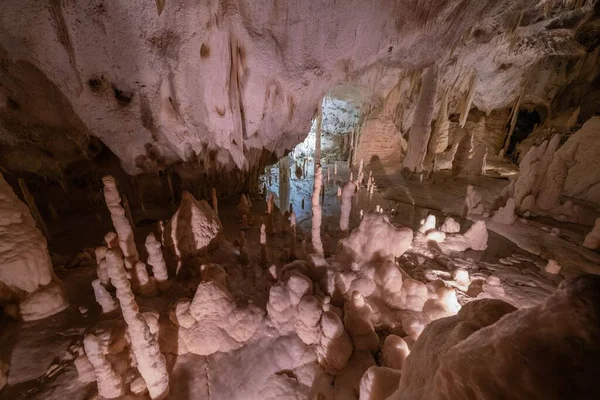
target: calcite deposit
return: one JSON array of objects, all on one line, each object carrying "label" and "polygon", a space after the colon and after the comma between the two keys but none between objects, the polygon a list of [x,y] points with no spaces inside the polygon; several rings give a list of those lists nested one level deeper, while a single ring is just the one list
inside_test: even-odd
[{"label": "calcite deposit", "polygon": [[598,0],[489,0],[467,1],[262,0],[50,1],[0,1],[0,399],[422,400],[600,398],[598,383],[600,291],[600,4]]}]

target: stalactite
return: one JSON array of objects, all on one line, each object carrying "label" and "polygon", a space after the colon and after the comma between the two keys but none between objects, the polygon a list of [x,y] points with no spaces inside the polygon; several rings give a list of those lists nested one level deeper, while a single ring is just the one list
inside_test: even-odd
[{"label": "stalactite", "polygon": [[176,200],[171,176],[172,174],[171,170],[169,169],[166,174],[167,178],[167,182],[170,196],[172,206],[176,204]]},{"label": "stalactite", "polygon": [[315,169],[316,171],[317,166],[321,161],[321,143],[322,121],[322,102],[319,102],[317,113],[316,122],[315,145],[315,158],[314,156]]},{"label": "stalactite", "polygon": [[216,188],[212,188],[211,191],[212,206],[215,214],[217,217],[218,219],[218,200],[217,195]]},{"label": "stalactite", "polygon": [[477,72],[473,70],[469,81],[467,94],[465,99],[462,104],[462,108],[460,116],[459,124],[461,128],[465,128],[464,127],[466,123],[475,93],[477,80]]},{"label": "stalactite", "polygon": [[320,234],[321,224],[321,206],[319,202],[320,193],[322,186],[322,169],[320,164],[316,164],[314,180],[314,186],[312,198],[312,211],[313,215],[312,220],[312,244],[313,250],[318,256],[323,256],[323,247]]},{"label": "stalactite", "polygon": [[20,187],[25,201],[28,206],[31,213],[35,221],[37,226],[46,238],[50,240],[50,235],[46,225],[35,203],[33,196],[31,195],[25,182],[23,179],[19,178],[18,181]]},{"label": "stalactite", "polygon": [[413,124],[410,129],[407,152],[403,162],[403,167],[409,171],[420,173],[423,168],[423,164],[427,151],[427,146],[429,141],[434,108],[437,90],[438,75],[435,67],[430,67],[425,70],[423,74],[423,80],[414,114]]},{"label": "stalactite", "polygon": [[519,112],[521,103],[524,95],[524,90],[519,96],[516,101],[511,114],[510,121],[510,125],[508,133],[506,137],[503,149],[503,153],[506,154],[510,144],[510,140],[514,131],[518,117]]}]

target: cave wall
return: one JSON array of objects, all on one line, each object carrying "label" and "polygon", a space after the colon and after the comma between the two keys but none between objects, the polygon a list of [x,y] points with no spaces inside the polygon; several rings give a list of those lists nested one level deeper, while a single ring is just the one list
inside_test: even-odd
[{"label": "cave wall", "polygon": [[[525,89],[534,102],[548,104],[571,82],[569,70],[594,49],[594,3],[528,0],[444,1],[347,1],[303,0],[292,3],[269,0],[187,0],[159,3],[137,0],[124,3],[92,0],[73,2],[4,1],[0,5],[0,151],[0,166],[17,174],[31,173],[59,180],[84,166],[93,170],[104,146],[117,157],[125,174],[157,173],[171,166],[186,180],[228,172],[242,176],[232,189],[244,187],[264,164],[278,159],[306,137],[319,102],[330,89],[348,82],[369,97],[372,120],[377,118],[392,90],[408,76],[418,76],[424,67],[437,64],[440,88],[451,88],[450,112],[459,112],[471,90],[473,106],[486,113],[510,107]],[[420,79],[409,79],[410,95],[383,124],[391,120],[402,135],[408,134]],[[594,70],[595,63],[589,60],[580,67]]]}]

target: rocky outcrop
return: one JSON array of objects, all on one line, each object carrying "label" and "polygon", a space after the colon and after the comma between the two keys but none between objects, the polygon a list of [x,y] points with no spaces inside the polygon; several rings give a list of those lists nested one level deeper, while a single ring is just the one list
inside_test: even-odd
[{"label": "rocky outcrop", "polygon": [[54,272],[47,246],[46,240],[38,228],[27,206],[19,199],[0,173],[0,284],[0,298],[14,299],[19,304],[21,317],[25,320],[37,320],[57,313],[67,308],[68,302],[61,284]]},{"label": "rocky outcrop", "polygon": [[556,292],[540,305],[515,311],[513,307],[499,300],[480,300],[469,303],[455,316],[432,322],[422,333],[405,362],[399,388],[388,400],[417,399],[457,399],[476,398],[481,399],[512,398],[544,399],[585,398],[600,391],[598,381],[594,379],[600,348],[597,338],[600,334],[600,277],[591,275],[585,275],[562,283]]}]

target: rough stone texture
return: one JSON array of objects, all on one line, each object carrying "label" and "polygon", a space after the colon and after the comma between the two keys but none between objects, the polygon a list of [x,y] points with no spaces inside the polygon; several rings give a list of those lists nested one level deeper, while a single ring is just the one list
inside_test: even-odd
[{"label": "rough stone texture", "polygon": [[353,230],[349,237],[339,242],[336,258],[340,263],[349,262],[354,262],[359,263],[377,259],[384,260],[393,257],[399,257],[410,247],[413,237],[413,233],[410,228],[396,227],[390,223],[386,215],[371,212],[364,215],[359,227]]},{"label": "rough stone texture", "polygon": [[120,159],[127,173],[154,172],[176,162],[199,160],[212,169],[250,168],[258,163],[264,148],[280,157],[306,136],[317,104],[328,90],[342,81],[360,89],[357,97],[383,99],[397,83],[400,70],[424,68],[436,62],[446,66],[439,81],[454,88],[451,103],[458,104],[465,97],[471,82],[474,86],[473,105],[484,112],[508,106],[520,94],[525,80],[531,79],[525,99],[547,104],[573,77],[563,72],[564,59],[581,57],[593,47],[585,34],[574,35],[573,29],[547,29],[575,6],[573,2],[540,3],[536,0],[513,0],[466,2],[447,2],[395,0],[374,5],[360,0],[317,3],[305,0],[290,5],[268,0],[228,2],[214,0],[167,2],[159,15],[155,2],[138,0],[125,3],[88,1],[74,2],[25,0],[0,4],[0,43],[11,45],[0,48],[0,85],[4,102],[0,118],[1,162],[7,168],[58,177],[69,165],[96,157],[99,139]]},{"label": "rough stone texture", "polygon": [[398,391],[388,400],[415,399],[476,399],[518,398],[537,399],[588,398],[600,392],[599,382],[595,379],[597,361],[600,356],[600,345],[597,339],[600,334],[600,277],[591,275],[585,275],[562,283],[557,291],[541,305],[512,312],[515,308],[498,300],[481,300],[468,303],[456,316],[432,322],[423,332],[406,361]]},{"label": "rough stone texture", "polygon": [[180,301],[174,308],[171,314],[171,318],[179,327],[179,339],[191,353],[202,355],[208,355],[218,352],[226,352],[241,347],[246,341],[250,339],[263,320],[263,313],[258,307],[251,305],[245,308],[237,307],[233,298],[226,288],[214,281],[208,281],[200,284],[192,301]]},{"label": "rough stone texture", "polygon": [[19,309],[22,318],[27,321],[41,319],[59,312],[67,308],[68,304],[62,285],[54,273],[46,241],[40,230],[36,228],[35,222],[27,206],[19,199],[0,173],[0,281],[3,290],[11,293],[2,293],[2,299],[11,298],[21,303]]},{"label": "rough stone texture", "polygon": [[204,200],[197,201],[189,192],[183,192],[181,203],[177,211],[166,226],[164,234],[165,240],[165,245],[170,251],[181,259],[185,259],[202,254],[211,248],[213,242],[217,237],[221,229],[221,225],[217,217],[208,203]]},{"label": "rough stone texture", "polygon": [[595,116],[584,124],[582,128],[569,138],[565,144],[559,149],[558,154],[568,159],[568,155],[574,145],[578,147],[574,158],[576,163],[570,168],[565,182],[564,191],[565,196],[586,200],[600,205],[600,168],[598,168],[598,160],[600,156],[600,116]]},{"label": "rough stone texture", "polygon": [[32,292],[45,285],[49,284],[52,279],[53,270],[45,239],[37,228],[29,210],[25,204],[20,201],[4,178],[0,174],[0,280],[10,287],[27,292]]}]

